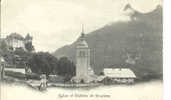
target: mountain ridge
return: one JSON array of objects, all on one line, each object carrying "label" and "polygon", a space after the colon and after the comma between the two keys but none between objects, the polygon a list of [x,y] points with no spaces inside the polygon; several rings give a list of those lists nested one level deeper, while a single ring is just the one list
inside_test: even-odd
[{"label": "mountain ridge", "polygon": [[[104,69],[102,68],[110,67],[114,68],[115,67],[127,67],[132,69],[136,74],[139,78],[149,77],[153,77],[153,78],[157,76],[161,77],[163,72],[162,71],[162,30],[163,32],[162,23],[162,8],[161,6],[157,6],[153,11],[147,13],[143,13],[136,11],[127,16],[130,16],[131,20],[126,22],[119,21],[105,26],[90,33],[86,35],[86,40],[88,43],[91,50],[91,65],[97,75],[98,74]],[[64,46],[64,47],[58,49],[52,54],[57,57],[67,56],[67,57],[75,62],[75,49],[77,41],[77,39],[73,44]]]}]

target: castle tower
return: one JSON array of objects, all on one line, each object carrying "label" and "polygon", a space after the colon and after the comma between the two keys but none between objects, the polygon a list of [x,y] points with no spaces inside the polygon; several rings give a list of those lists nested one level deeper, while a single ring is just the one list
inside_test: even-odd
[{"label": "castle tower", "polygon": [[25,38],[25,43],[30,43],[28,42],[32,43],[33,37],[28,34],[30,33],[28,33]]},{"label": "castle tower", "polygon": [[76,77],[75,77],[77,82],[80,82],[84,83],[88,82],[88,69],[90,66],[90,50],[86,41],[85,42],[85,37],[84,30],[82,27],[82,32],[77,44],[76,49]]}]

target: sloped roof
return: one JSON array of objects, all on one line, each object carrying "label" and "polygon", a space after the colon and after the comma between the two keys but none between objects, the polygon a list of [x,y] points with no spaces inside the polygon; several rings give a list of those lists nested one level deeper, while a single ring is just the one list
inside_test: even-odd
[{"label": "sloped roof", "polygon": [[88,48],[88,45],[86,41],[84,40],[80,40],[77,45],[77,48]]},{"label": "sloped roof", "polygon": [[106,77],[102,75],[97,78],[98,81],[101,81]]},{"label": "sloped roof", "polygon": [[5,67],[5,71],[15,72],[25,74],[25,68],[9,68]]},{"label": "sloped roof", "polygon": [[10,34],[8,37],[7,35],[7,39],[9,39],[9,40],[13,38],[14,39],[20,40],[24,40],[23,36],[19,35],[21,34],[15,33]]},{"label": "sloped roof", "polygon": [[79,39],[77,44],[77,48],[88,48],[88,45],[85,39],[85,37],[84,33],[82,33]]},{"label": "sloped roof", "polygon": [[104,75],[108,77],[112,77],[121,78],[136,78],[136,76],[132,70],[128,68],[113,68],[115,69],[111,68],[105,68],[104,71]]}]

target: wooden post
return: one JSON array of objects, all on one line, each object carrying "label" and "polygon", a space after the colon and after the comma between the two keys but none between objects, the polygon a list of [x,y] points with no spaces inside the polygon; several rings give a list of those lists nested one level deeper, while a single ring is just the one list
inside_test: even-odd
[{"label": "wooden post", "polygon": [[0,72],[1,76],[0,74],[0,80],[3,80],[5,75],[5,59],[4,61],[3,57],[0,56],[0,70],[1,74]]},{"label": "wooden post", "polygon": [[1,66],[0,73],[1,71],[0,76],[0,80],[3,80],[5,76],[5,70],[4,72],[5,68],[4,70],[5,66],[3,63],[0,63],[0,68]]},{"label": "wooden post", "polygon": [[3,81],[5,74],[4,68],[4,65],[2,65],[2,70],[1,75],[2,73],[1,78]]}]

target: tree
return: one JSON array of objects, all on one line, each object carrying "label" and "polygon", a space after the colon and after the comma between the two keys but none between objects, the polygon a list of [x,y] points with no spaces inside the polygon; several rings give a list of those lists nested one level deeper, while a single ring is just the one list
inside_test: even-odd
[{"label": "tree", "polygon": [[42,74],[46,74],[48,78],[49,73],[50,74],[51,74],[63,76],[65,77],[65,81],[67,81],[71,79],[71,77],[75,75],[75,67],[74,63],[70,61],[67,57],[63,57],[58,60],[57,58],[46,52],[47,53],[41,52],[37,53],[34,53],[29,59],[27,65],[28,63],[28,65],[31,69],[33,73]]},{"label": "tree", "polygon": [[54,68],[58,66],[57,64],[58,62],[57,63],[57,58],[54,57],[48,53],[38,52],[40,53],[34,53],[30,59],[28,60],[28,64],[32,71],[33,72],[39,74],[46,74],[47,76],[53,72]]},{"label": "tree", "polygon": [[59,67],[59,71],[58,74],[64,76],[71,77],[75,75],[75,67],[74,63],[70,61],[67,57],[64,57],[60,58],[60,59],[58,63]]},{"label": "tree", "polygon": [[7,45],[5,41],[4,40],[0,40],[0,54],[3,54],[7,52],[8,50],[7,49]]}]

